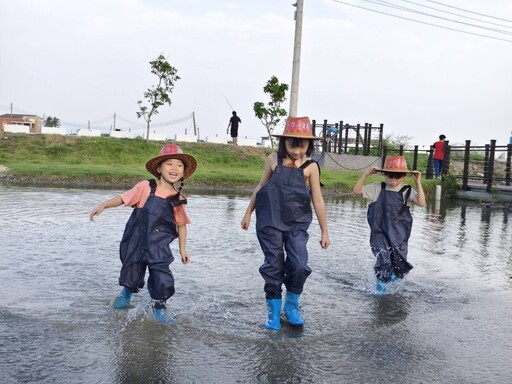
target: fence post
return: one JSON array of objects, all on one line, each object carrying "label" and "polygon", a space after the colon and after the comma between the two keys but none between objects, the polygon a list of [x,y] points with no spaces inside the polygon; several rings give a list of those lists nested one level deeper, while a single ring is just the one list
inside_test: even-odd
[{"label": "fence post", "polygon": [[486,144],[485,146],[484,165],[483,183],[486,184],[488,176],[488,172],[489,156],[490,147],[489,144]]},{"label": "fence post", "polygon": [[434,148],[431,144],[429,151],[427,163],[426,175],[426,179],[432,179],[434,175],[433,172],[433,154]]},{"label": "fence post", "polygon": [[363,155],[366,156],[368,155],[368,149],[367,151],[368,141],[368,130],[369,126],[368,123],[365,123],[364,130],[363,147]]},{"label": "fence post", "polygon": [[507,151],[506,170],[505,169],[506,185],[509,186],[510,186],[511,182],[511,171],[512,151],[512,144],[508,144],[507,147]]},{"label": "fence post", "polygon": [[403,156],[404,146],[405,145],[400,145],[399,148],[399,156]]},{"label": "fence post", "polygon": [[339,124],[337,132],[338,142],[338,149],[337,153],[340,154],[342,153],[342,143],[343,145],[342,137],[342,133],[343,121],[340,121]]},{"label": "fence post", "polygon": [[322,148],[324,153],[326,152],[327,148],[327,142],[326,138],[327,128],[327,121],[328,120],[324,119],[322,136],[324,140],[323,139]]},{"label": "fence post", "polygon": [[356,131],[355,155],[358,155],[359,150],[360,134],[360,124],[357,124]]},{"label": "fence post", "polygon": [[450,160],[451,148],[449,144],[449,140],[444,141],[444,148],[443,146],[444,154],[443,163],[441,171],[441,176],[446,176],[448,173],[450,166]]},{"label": "fence post", "polygon": [[470,149],[471,141],[466,139],[465,143],[464,160],[463,171],[463,175],[462,190],[466,191],[468,188],[469,165],[470,155]]},{"label": "fence post", "polygon": [[385,146],[383,146],[383,152],[381,160],[381,168],[384,168],[385,162],[387,155],[387,147]]},{"label": "fence post", "polygon": [[381,122],[380,126],[379,135],[378,152],[378,156],[380,156],[382,155],[383,137],[383,125]]},{"label": "fence post", "polygon": [[344,149],[344,153],[348,153],[348,138],[349,128],[349,124],[346,124],[345,127],[345,132]]},{"label": "fence post", "polygon": [[487,183],[486,192],[491,193],[492,189],[493,182],[494,176],[493,178],[495,155],[496,140],[491,140],[489,155],[489,161],[488,172]]},{"label": "fence post", "polygon": [[414,146],[413,161],[413,170],[417,170],[417,166],[418,152],[418,145],[416,145]]}]

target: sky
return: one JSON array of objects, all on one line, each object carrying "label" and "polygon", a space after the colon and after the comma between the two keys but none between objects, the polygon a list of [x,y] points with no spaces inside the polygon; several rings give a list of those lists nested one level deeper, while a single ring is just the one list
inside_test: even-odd
[{"label": "sky", "polygon": [[[0,114],[15,113],[57,117],[69,133],[88,127],[108,132],[115,122],[116,128],[145,131],[145,122],[135,116],[144,92],[157,83],[148,63],[163,54],[180,75],[171,95],[172,105],[160,107],[158,115],[154,116],[151,129],[168,137],[193,132],[192,112],[201,138],[225,135],[232,109],[236,110],[242,121],[238,137],[261,138],[267,131],[254,114],[253,105],[257,100],[268,104],[269,97],[262,89],[272,76],[291,86],[295,28],[293,0],[271,0],[0,0]],[[384,125],[384,136],[407,137],[409,144],[427,148],[443,133],[453,145],[470,140],[473,145],[484,145],[495,139],[498,145],[507,145],[512,131],[512,0],[386,0],[304,0],[304,7],[298,92],[298,114],[320,122]],[[289,91],[283,107],[289,111]]]}]

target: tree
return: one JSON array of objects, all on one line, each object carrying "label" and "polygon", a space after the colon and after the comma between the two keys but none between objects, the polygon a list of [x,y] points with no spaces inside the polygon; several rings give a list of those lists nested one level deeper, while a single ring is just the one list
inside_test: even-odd
[{"label": "tree", "polygon": [[266,107],[263,102],[255,102],[253,108],[256,116],[262,123],[266,127],[268,135],[272,148],[274,148],[274,141],[272,134],[277,124],[281,121],[281,117],[286,116],[287,113],[285,109],[281,108],[281,104],[286,100],[286,92],[288,89],[288,85],[283,83],[279,83],[278,77],[272,76],[263,89],[265,93],[269,93],[271,100]]},{"label": "tree", "polygon": [[44,122],[44,126],[47,127],[58,127],[61,125],[60,120],[59,118],[55,117],[48,116],[45,120]]},{"label": "tree", "polygon": [[177,69],[168,63],[167,59],[161,54],[157,59],[150,61],[151,73],[155,74],[158,78],[158,82],[157,85],[150,88],[144,93],[144,97],[149,106],[142,105],[144,101],[140,100],[136,103],[139,105],[140,111],[136,113],[138,118],[144,118],[147,124],[147,140],[149,140],[150,124],[154,115],[159,113],[158,109],[165,104],[171,105],[170,95],[174,87],[174,83],[181,78],[177,74]]},{"label": "tree", "polygon": [[392,134],[385,135],[383,139],[383,146],[387,146],[388,148],[399,149],[402,145],[405,149],[408,145],[412,138],[410,136],[406,135],[392,133]]}]

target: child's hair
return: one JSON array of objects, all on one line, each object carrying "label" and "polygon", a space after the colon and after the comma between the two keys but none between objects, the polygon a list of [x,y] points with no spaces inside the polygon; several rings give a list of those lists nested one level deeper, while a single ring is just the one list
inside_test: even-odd
[{"label": "child's hair", "polygon": [[314,140],[310,139],[291,137],[281,137],[279,140],[279,145],[277,153],[279,158],[286,158],[287,153],[285,144],[287,139],[291,139],[291,147],[295,148],[300,146],[301,141],[306,140],[309,142],[307,151],[306,152],[306,156],[309,157],[313,154],[314,150]]},{"label": "child's hair", "polygon": [[442,140],[446,139],[446,136],[442,134],[442,135],[439,136],[439,139]]}]

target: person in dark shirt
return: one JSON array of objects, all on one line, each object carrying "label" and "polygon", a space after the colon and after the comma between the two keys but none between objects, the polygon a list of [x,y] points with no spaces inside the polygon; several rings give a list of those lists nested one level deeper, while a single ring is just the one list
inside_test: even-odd
[{"label": "person in dark shirt", "polygon": [[230,133],[232,140],[233,145],[238,145],[237,139],[238,135],[238,127],[241,122],[241,119],[237,116],[236,111],[232,111],[232,117],[230,118],[229,123],[227,128],[227,132],[228,134],[230,130]]}]

